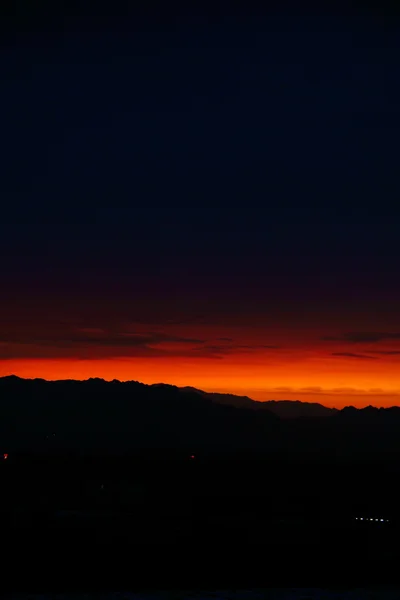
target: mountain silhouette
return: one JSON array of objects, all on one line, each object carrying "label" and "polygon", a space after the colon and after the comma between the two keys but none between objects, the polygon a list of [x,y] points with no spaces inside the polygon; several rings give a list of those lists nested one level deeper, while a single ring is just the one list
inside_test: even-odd
[{"label": "mountain silhouette", "polygon": [[318,403],[301,402],[297,400],[295,401],[284,400],[280,401],[271,400],[265,402],[266,408],[282,418],[311,418],[328,417],[333,415],[338,412],[337,409],[326,407]]},{"label": "mountain silhouette", "polygon": [[18,450],[72,449],[83,451],[122,452],[145,448],[208,449],[250,448],[255,450],[268,445],[269,435],[279,423],[279,419],[267,410],[260,416],[254,411],[217,404],[197,393],[183,392],[176,387],[168,385],[146,385],[135,381],[125,382],[90,379],[86,381],[65,380],[61,381],[27,380],[13,376],[0,379],[0,439],[5,451]]},{"label": "mountain silhouette", "polygon": [[312,403],[297,401],[285,400],[277,401],[273,400],[267,401],[257,401],[252,399],[247,396],[241,396],[230,394],[224,394],[207,392],[193,387],[185,387],[181,390],[197,393],[219,404],[234,406],[238,408],[243,408],[262,411],[266,410],[272,412],[279,417],[284,419],[289,418],[308,418],[330,416],[336,413],[337,409],[326,407],[318,403]]},{"label": "mountain silhouette", "polygon": [[400,452],[400,407],[358,409],[351,407],[335,411],[316,405],[298,402],[257,402],[245,396],[207,393],[193,388],[181,388],[165,384],[147,385],[135,381],[121,382],[115,380],[108,382],[101,379],[50,381],[39,379],[26,380],[15,376],[0,378],[0,452],[52,452],[67,451],[89,453],[124,454],[137,451],[181,451],[189,454],[245,451],[258,452],[304,453],[311,456],[329,454],[340,456],[351,454],[382,452]]},{"label": "mountain silhouette", "polygon": [[243,408],[253,410],[265,410],[265,403],[260,401],[256,401],[246,396],[208,392],[192,387],[182,387],[181,390],[185,392],[195,393],[216,403],[223,405],[234,406],[237,408]]}]

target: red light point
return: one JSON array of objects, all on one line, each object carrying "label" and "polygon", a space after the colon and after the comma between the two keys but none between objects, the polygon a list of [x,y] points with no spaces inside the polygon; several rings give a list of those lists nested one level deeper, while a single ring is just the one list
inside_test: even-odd
[{"label": "red light point", "polygon": [[3,455],[3,459],[6,460],[8,457],[8,453],[4,453]]},{"label": "red light point", "polygon": [[195,459],[195,455],[191,455],[190,459],[191,457],[191,459]]}]

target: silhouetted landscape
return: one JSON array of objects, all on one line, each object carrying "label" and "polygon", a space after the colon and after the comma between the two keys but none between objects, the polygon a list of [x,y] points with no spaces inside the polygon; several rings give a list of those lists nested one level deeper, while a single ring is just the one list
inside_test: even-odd
[{"label": "silhouetted landscape", "polygon": [[341,410],[329,409],[322,406],[295,401],[261,402],[229,394],[215,394],[163,384],[147,385],[134,381],[126,382],[91,379],[84,381],[63,381],[27,380],[12,376],[0,378],[0,427],[2,450],[9,453],[34,452],[49,454],[60,452],[84,453],[94,455],[102,453],[120,455],[138,451],[197,452],[223,455],[238,452],[281,452],[288,456],[304,453],[312,460],[322,456],[363,458],[400,452],[400,407],[384,408],[367,407],[360,410],[350,406]]},{"label": "silhouetted landscape", "polygon": [[400,134],[400,2],[219,2],[5,0],[0,3],[0,169],[0,593],[10,600],[234,600],[378,600],[400,598],[400,242],[399,138]]},{"label": "silhouetted landscape", "polygon": [[[154,568],[161,586],[194,585],[201,574],[202,585],[264,585],[267,569],[269,585],[283,581],[305,582],[311,573],[324,583],[329,579],[336,553],[340,552],[340,566],[335,566],[336,582],[349,578],[358,585],[360,577],[379,583],[394,575],[400,503],[397,481],[400,471],[400,409],[348,408],[320,417],[287,418],[287,402],[282,419],[265,407],[239,408],[232,405],[243,400],[158,384],[150,386],[135,382],[25,380],[13,376],[0,379],[2,511],[2,535],[5,546],[18,548],[18,559],[28,565],[30,590],[35,580],[43,582],[41,564],[52,565],[52,576],[45,579],[50,589],[53,575],[59,582],[68,555],[68,585],[76,585],[77,577],[93,582],[95,567],[98,586],[115,585],[116,578],[129,583],[134,560],[136,586],[149,586]],[[40,537],[42,546],[40,556],[34,551]],[[6,561],[18,560],[11,549]],[[251,399],[245,399],[247,405],[253,407]],[[84,559],[90,554],[90,566]],[[366,565],[374,568],[365,572]]]}]

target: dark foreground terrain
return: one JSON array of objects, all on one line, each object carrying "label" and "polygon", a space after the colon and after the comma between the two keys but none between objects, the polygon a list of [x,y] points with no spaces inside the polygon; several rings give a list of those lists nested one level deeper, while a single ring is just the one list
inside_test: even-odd
[{"label": "dark foreground terrain", "polygon": [[161,453],[156,455],[106,458],[75,456],[10,456],[0,464],[1,490],[2,589],[13,591],[61,592],[67,590],[99,590],[226,589],[301,586],[337,588],[394,585],[398,582],[399,499],[397,490],[398,468],[396,460],[374,463],[328,461],[317,457],[299,460],[267,456],[196,456]]},{"label": "dark foreground terrain", "polygon": [[[398,600],[400,593],[400,588],[388,586],[377,586],[379,587],[326,589],[312,587],[300,588],[269,588],[253,589],[183,590],[166,590],[134,593],[136,592],[110,592],[103,594],[66,593],[62,594],[29,594],[29,600],[100,600],[149,600],[285,600]],[[21,594],[11,594],[4,597],[8,600],[26,600],[26,596]]]},{"label": "dark foreground terrain", "polygon": [[1,589],[16,591],[113,590],[259,588],[275,586],[344,586],[388,585],[398,583],[399,543],[400,409],[344,409],[328,416],[282,418],[247,398],[238,399],[247,406],[231,406],[232,399],[163,385],[148,386],[135,382],[105,382],[101,380],[50,382],[9,377],[0,379],[0,472]]}]

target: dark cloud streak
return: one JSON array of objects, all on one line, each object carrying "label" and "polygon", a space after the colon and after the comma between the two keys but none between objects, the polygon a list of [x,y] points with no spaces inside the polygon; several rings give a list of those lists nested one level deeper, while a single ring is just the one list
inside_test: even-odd
[{"label": "dark cloud streak", "polygon": [[220,359],[236,353],[249,353],[256,352],[261,349],[275,350],[278,346],[259,344],[249,345],[235,345],[230,338],[222,338],[227,343],[213,343],[209,340],[151,331],[141,333],[130,330],[114,328],[110,330],[98,327],[59,327],[55,327],[44,333],[37,328],[3,331],[0,335],[0,359],[36,357],[40,358],[63,357],[94,358],[141,357],[190,357]]},{"label": "dark cloud streak", "polygon": [[361,354],[346,352],[336,352],[331,354],[333,355],[331,356],[339,357],[343,357],[356,359],[365,360],[376,360],[379,358],[378,357]]},{"label": "dark cloud streak", "polygon": [[342,341],[351,343],[355,344],[364,343],[376,343],[381,341],[390,340],[400,340],[400,332],[378,332],[370,331],[368,332],[348,332],[343,334],[339,336],[325,336],[321,339],[324,341]]}]

